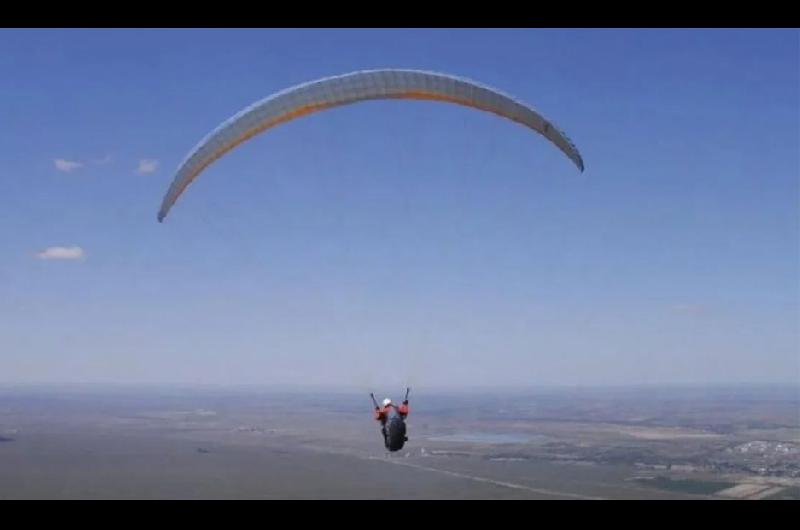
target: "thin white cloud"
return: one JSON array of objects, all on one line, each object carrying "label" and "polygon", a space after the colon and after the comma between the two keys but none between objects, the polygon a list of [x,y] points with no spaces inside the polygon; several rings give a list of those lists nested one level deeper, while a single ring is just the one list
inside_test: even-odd
[{"label": "thin white cloud", "polygon": [[64,172],[70,172],[74,170],[83,166],[83,164],[79,162],[62,159],[55,159],[54,164],[57,169]]},{"label": "thin white cloud", "polygon": [[92,163],[96,165],[103,165],[108,163],[111,162],[112,158],[110,154],[102,158],[98,159],[94,159],[93,158]]},{"label": "thin white cloud", "polygon": [[86,255],[83,249],[78,246],[51,246],[37,253],[36,255],[39,259],[48,260],[79,260],[84,259]]},{"label": "thin white cloud", "polygon": [[137,173],[141,175],[145,175],[154,173],[157,170],[159,163],[157,160],[149,159],[143,159],[139,161]]}]

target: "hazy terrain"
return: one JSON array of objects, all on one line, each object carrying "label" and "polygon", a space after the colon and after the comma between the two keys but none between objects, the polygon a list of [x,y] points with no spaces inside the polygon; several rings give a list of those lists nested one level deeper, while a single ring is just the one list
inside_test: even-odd
[{"label": "hazy terrain", "polygon": [[368,396],[351,392],[280,392],[254,388],[62,387],[0,387],[0,498],[552,498],[797,498],[800,491],[800,395],[797,388],[719,387],[587,389],[577,388],[505,392],[441,392],[413,389],[408,444],[399,453],[385,455]]}]

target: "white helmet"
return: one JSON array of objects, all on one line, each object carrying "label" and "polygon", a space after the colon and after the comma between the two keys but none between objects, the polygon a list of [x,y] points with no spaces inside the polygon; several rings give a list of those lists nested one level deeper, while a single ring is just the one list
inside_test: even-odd
[{"label": "white helmet", "polygon": [[392,402],[390,398],[385,398],[382,403],[382,404],[385,408],[386,406],[391,405]]}]

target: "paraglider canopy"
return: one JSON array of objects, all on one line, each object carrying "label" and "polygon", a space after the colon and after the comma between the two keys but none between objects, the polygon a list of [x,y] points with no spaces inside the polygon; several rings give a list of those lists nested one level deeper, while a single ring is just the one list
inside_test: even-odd
[{"label": "paraglider canopy", "polygon": [[302,84],[274,94],[246,108],[226,121],[200,141],[179,166],[173,181],[163,199],[157,218],[161,222],[187,187],[207,166],[248,139],[272,127],[299,117],[334,107],[374,99],[416,99],[453,103],[492,113],[521,124],[539,133],[556,146],[583,172],[584,163],[575,145],[553,122],[546,119],[531,107],[499,91],[467,79],[439,73],[414,70],[387,69],[354,72]]}]

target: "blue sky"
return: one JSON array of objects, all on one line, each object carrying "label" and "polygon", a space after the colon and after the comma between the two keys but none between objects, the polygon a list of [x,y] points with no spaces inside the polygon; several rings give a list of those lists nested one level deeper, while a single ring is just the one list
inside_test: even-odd
[{"label": "blue sky", "polygon": [[[800,41],[796,30],[5,30],[0,35],[0,322],[0,382],[108,382],[390,385],[494,385],[791,382],[800,378],[800,125]],[[525,100],[563,128],[579,147],[587,166],[583,175],[552,145],[523,127],[484,113],[441,103],[398,101],[367,102],[306,117],[259,135],[211,166],[181,199],[162,225],[155,216],[175,168],[201,137],[244,106],[293,84],[360,69],[385,67],[430,69],[475,79]]]}]

